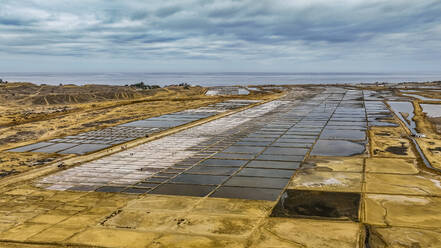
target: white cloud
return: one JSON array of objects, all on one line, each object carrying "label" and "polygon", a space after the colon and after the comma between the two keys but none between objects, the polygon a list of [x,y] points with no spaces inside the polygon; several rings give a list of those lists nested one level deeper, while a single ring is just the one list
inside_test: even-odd
[{"label": "white cloud", "polygon": [[[0,54],[11,57],[18,55],[33,58],[52,56],[71,58],[84,57],[119,58],[123,61],[142,61],[144,57],[150,60],[186,61],[182,68],[191,67],[188,61],[204,68],[207,61],[223,66],[226,60],[238,62],[251,68],[256,61],[272,62],[272,68],[290,68],[287,62],[296,65],[339,65],[340,71],[357,66],[356,60],[365,65],[371,63],[373,69],[388,66],[391,70],[405,64],[403,60],[414,60],[412,66],[420,64],[422,69],[430,61],[436,69],[441,52],[441,3],[436,0],[411,1],[407,0],[388,1],[384,0],[340,0],[336,1],[314,0],[289,1],[281,0],[244,1],[222,0],[114,1],[96,0],[74,1],[25,0],[21,1],[2,0],[0,11]],[[0,66],[7,68],[13,66],[3,62]],[[390,61],[386,65],[383,60]]]}]

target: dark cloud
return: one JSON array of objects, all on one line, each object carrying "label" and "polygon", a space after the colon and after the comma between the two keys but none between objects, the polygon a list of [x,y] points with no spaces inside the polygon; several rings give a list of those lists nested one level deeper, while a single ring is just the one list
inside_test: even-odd
[{"label": "dark cloud", "polygon": [[24,20],[13,18],[4,18],[0,17],[0,25],[11,26],[24,26],[29,25],[29,22]]},{"label": "dark cloud", "polygon": [[182,10],[181,9],[181,8],[177,6],[171,6],[169,7],[160,8],[156,11],[156,15],[161,18],[164,18],[172,15]]},{"label": "dark cloud", "polygon": [[135,11],[132,13],[131,14],[131,19],[136,21],[137,20],[143,20],[149,17],[149,13],[146,12],[146,11],[138,10],[140,11]]},{"label": "dark cloud", "polygon": [[128,60],[143,57],[168,60],[274,60],[276,55],[279,60],[310,63],[320,60],[330,61],[359,59],[363,57],[370,61],[377,59],[399,60],[414,58],[418,60],[434,60],[441,55],[441,2],[437,0],[422,0],[418,1],[404,0],[391,1],[383,0],[339,0],[335,1],[317,0],[286,1],[282,0],[241,1],[229,0],[209,0],[126,1],[104,0],[70,1],[65,0],[53,1],[40,1],[25,0],[21,1],[3,0],[0,13],[0,52],[9,56],[15,55],[84,57],[91,56],[112,57],[117,55]]}]

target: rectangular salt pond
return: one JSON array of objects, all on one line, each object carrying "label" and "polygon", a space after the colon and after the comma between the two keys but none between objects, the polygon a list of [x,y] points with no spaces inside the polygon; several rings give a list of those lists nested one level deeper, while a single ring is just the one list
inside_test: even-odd
[{"label": "rectangular salt pond", "polygon": [[428,117],[433,118],[441,117],[441,104],[420,104],[421,108],[422,106],[423,111]]},{"label": "rectangular salt pond", "polygon": [[[415,130],[416,126],[415,122],[413,121],[414,113],[414,108],[411,102],[400,102],[388,101],[388,103],[399,119],[401,119],[403,122],[410,130],[413,134],[417,134],[417,131]],[[403,116],[402,113],[406,114],[408,116]]]},{"label": "rectangular salt pond", "polygon": [[422,96],[415,94],[403,94],[401,95],[412,97],[425,101],[432,101],[436,100],[435,101],[439,99],[431,98],[430,98]]}]

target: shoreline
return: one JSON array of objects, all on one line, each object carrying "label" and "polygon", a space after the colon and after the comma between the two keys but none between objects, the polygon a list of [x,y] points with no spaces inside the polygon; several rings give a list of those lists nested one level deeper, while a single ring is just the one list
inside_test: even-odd
[{"label": "shoreline", "polygon": [[149,84],[156,84],[162,86],[174,84],[187,83],[194,85],[199,85],[208,87],[215,86],[248,85],[282,84],[305,85],[354,84],[366,83],[387,82],[394,84],[405,82],[416,82],[421,83],[441,80],[441,73],[353,73],[248,73],[145,73],[0,73],[0,76],[3,80],[21,82],[34,82],[37,84],[46,84],[50,85],[69,84],[83,85],[88,84],[109,85],[120,86],[142,82]]}]

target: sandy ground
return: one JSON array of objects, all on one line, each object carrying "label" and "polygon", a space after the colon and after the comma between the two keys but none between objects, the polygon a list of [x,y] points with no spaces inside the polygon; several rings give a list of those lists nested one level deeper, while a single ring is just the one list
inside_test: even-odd
[{"label": "sandy ground", "polygon": [[79,87],[73,85],[57,86],[37,85],[26,83],[11,83],[0,86],[0,154],[0,177],[14,175],[42,165],[61,156],[54,154],[31,154],[6,152],[7,149],[59,137],[105,128],[132,121],[203,106],[224,101],[231,98],[238,99],[258,99],[263,100],[278,94],[279,91],[253,92],[249,95],[241,96],[205,96],[206,89],[201,87],[185,87],[171,86],[159,89],[143,90],[138,90],[128,87],[93,85]]},{"label": "sandy ground", "polygon": [[[344,218],[323,218],[319,217],[303,218],[270,217],[278,201],[262,201],[199,197],[155,195],[136,195],[112,193],[63,191],[46,190],[35,186],[35,181],[27,179],[11,185],[0,180],[0,241],[0,247],[62,247],[68,245],[76,247],[282,247],[367,247],[372,248],[401,247],[441,247],[441,175],[425,168],[409,138],[409,133],[403,124],[396,127],[372,127],[367,132],[367,153],[346,157],[317,156],[309,159],[307,165],[298,170],[290,180],[286,189],[298,192],[309,192],[309,196],[319,196],[316,202],[303,197],[304,204],[298,210],[315,212],[336,210],[344,212],[351,208],[344,202],[355,194],[361,197],[356,215],[360,217],[355,222]],[[440,146],[440,136],[436,133],[433,124],[416,107],[414,119],[419,130],[428,136],[417,140],[424,153],[435,167],[440,161],[436,147]],[[57,121],[42,120],[44,124],[32,126],[39,127],[47,125],[67,125],[59,123],[62,119],[74,127],[63,130],[75,132],[89,128],[81,125],[104,120],[111,120],[123,117],[131,109],[131,104],[117,107],[121,111],[99,112],[100,118],[89,120],[94,114],[88,113],[78,114],[79,119],[64,117]],[[135,103],[132,114],[142,115],[151,102]],[[22,154],[18,161],[28,165],[32,161],[49,157],[35,157],[31,154]],[[204,100],[190,100],[187,107],[207,104],[210,98],[200,97]],[[183,107],[178,104],[170,106],[170,111]],[[336,204],[329,209],[327,203],[337,199]],[[370,90],[384,89],[376,86],[363,87]],[[54,131],[48,137],[55,137],[61,134]],[[168,107],[169,102],[157,107]],[[8,168],[12,169],[16,166],[10,164]],[[393,122],[400,123],[396,117]],[[5,161],[14,161],[8,157]]]}]

